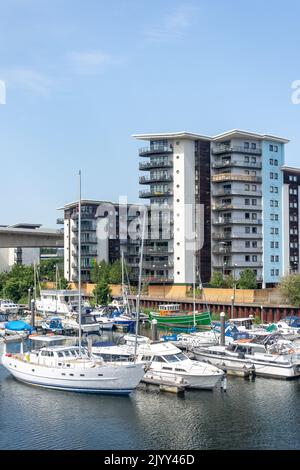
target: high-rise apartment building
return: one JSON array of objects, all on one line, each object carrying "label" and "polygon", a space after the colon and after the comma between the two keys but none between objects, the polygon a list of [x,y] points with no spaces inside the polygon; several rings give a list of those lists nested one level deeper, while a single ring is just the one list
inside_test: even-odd
[{"label": "high-rise apartment building", "polygon": [[[210,137],[184,132],[179,133],[134,135],[135,138],[148,142],[148,146],[139,149],[139,154],[142,159],[138,167],[143,174],[139,179],[140,185],[147,185],[148,189],[140,190],[140,198],[148,199],[152,207],[159,207],[163,214],[169,212],[170,234],[165,243],[163,236],[159,240],[151,242],[151,258],[149,262],[149,269],[145,266],[145,277],[149,276],[152,282],[164,279],[176,283],[192,283],[194,278],[194,265],[200,269],[202,282],[209,281],[211,274],[211,212],[210,159]],[[197,260],[193,259],[196,245]],[[204,223],[205,228],[201,225],[200,221]]]},{"label": "high-rise apartment building", "polygon": [[296,273],[300,272],[299,258],[300,254],[299,226],[300,222],[300,169],[285,166],[282,168],[283,176],[283,225],[284,229],[283,233],[284,255],[284,274]]},{"label": "high-rise apartment building", "polygon": [[[175,283],[192,283],[194,278],[194,261],[202,282],[208,282],[212,272],[221,271],[224,275],[231,274],[237,279],[242,270],[250,268],[255,272],[259,283],[263,286],[271,286],[278,283],[283,273],[283,201],[282,197],[283,179],[281,168],[285,162],[284,147],[288,140],[275,136],[234,130],[212,137],[185,132],[161,134],[140,134],[133,137],[150,142],[148,146],[140,149],[139,154],[145,161],[139,163],[139,170],[148,176],[140,176],[140,184],[148,185],[148,189],[140,191],[140,197],[149,199],[151,205],[167,205],[170,209],[173,224],[169,239],[165,243],[165,270],[160,270]],[[196,262],[191,248],[192,226],[196,230],[197,252]],[[155,262],[151,274],[156,278]]]},{"label": "high-rise apartment building", "polygon": [[[122,250],[127,261],[130,266],[131,276],[134,280],[138,277],[139,255],[139,233],[141,224],[140,217],[142,210],[142,206],[131,204],[131,205],[108,202],[109,201],[82,200],[81,227],[81,277],[83,282],[90,282],[92,279],[92,272],[95,262],[99,263],[103,260],[109,263],[113,263],[121,257]],[[69,281],[77,281],[78,277],[78,200],[64,206],[61,210],[64,210],[64,276]]]}]

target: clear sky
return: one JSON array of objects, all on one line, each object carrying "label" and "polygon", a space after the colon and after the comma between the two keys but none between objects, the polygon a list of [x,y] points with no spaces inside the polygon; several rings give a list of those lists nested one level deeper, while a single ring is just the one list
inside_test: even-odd
[{"label": "clear sky", "polygon": [[77,198],[77,174],[80,167],[83,174],[83,197],[118,201],[119,194],[128,196],[130,202],[138,202],[138,147],[142,145],[131,138],[132,133],[175,131],[185,130],[212,135],[234,128],[275,134],[292,139],[287,146],[286,163],[300,166],[300,105],[292,104],[292,82],[300,79],[300,0],[187,0],[0,0],[0,79],[6,82],[6,105],[0,105],[0,154],[1,168],[0,191],[0,225],[21,222],[35,222],[54,227],[58,213],[56,208]]}]

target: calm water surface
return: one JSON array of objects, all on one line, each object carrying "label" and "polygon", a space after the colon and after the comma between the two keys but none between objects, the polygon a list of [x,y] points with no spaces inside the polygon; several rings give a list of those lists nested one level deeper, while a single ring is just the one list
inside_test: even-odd
[{"label": "calm water surface", "polygon": [[179,449],[183,450],[194,449],[300,449],[300,380],[288,381],[258,378],[252,381],[237,377],[228,378],[227,394],[218,389],[212,392],[202,391],[189,391],[182,398],[172,394],[158,393],[154,387],[150,391],[138,390],[129,397],[114,397],[73,393],[39,389],[15,381],[0,364],[0,449]]}]

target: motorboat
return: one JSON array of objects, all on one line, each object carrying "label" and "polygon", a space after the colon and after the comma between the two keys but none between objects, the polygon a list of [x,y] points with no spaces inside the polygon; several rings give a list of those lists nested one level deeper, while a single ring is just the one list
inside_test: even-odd
[{"label": "motorboat", "polygon": [[19,305],[10,300],[0,299],[0,312],[4,313],[13,314],[17,314],[19,311]]},{"label": "motorboat", "polygon": [[197,389],[212,389],[218,385],[224,376],[224,372],[216,367],[206,363],[189,359],[183,352],[171,343],[161,341],[153,342],[147,337],[131,335],[124,336],[125,345],[105,346],[97,345],[92,347],[92,353],[99,357],[103,357],[107,360],[114,360],[118,361],[125,360],[129,360],[135,357],[135,341],[137,341],[136,358],[136,362],[147,364],[147,370],[143,378],[144,382],[158,383],[166,381],[184,380],[186,384],[186,388]]},{"label": "motorboat", "polygon": [[300,349],[294,346],[293,342],[285,340],[281,335],[268,335],[268,337],[258,337],[254,339],[245,339],[235,341],[228,346],[223,346],[219,345],[206,347],[194,348],[192,351],[197,360],[203,360],[218,367],[229,367],[241,368],[253,365],[257,376],[280,378],[292,378],[300,376]]},{"label": "motorboat", "polygon": [[[78,302],[79,292],[76,290],[71,290],[67,289],[65,290],[41,290],[41,298],[36,300],[36,307],[37,311],[46,314],[58,314],[65,315],[73,313],[78,311]],[[85,308],[89,308],[90,304],[84,300],[84,296],[81,294],[82,299],[82,303]]]},{"label": "motorboat", "polygon": [[[91,333],[100,334],[100,326],[96,319],[95,315],[88,313],[81,313],[81,329],[82,333],[91,334]],[[67,330],[74,329],[72,330],[79,331],[79,318],[78,314],[71,314],[73,315],[68,315],[62,318],[61,322],[64,329]]]},{"label": "motorboat", "polygon": [[15,354],[7,353],[5,345],[2,357],[2,365],[18,380],[28,384],[40,387],[66,391],[79,392],[129,395],[137,387],[144,375],[144,365],[141,363],[125,362],[121,364],[114,362],[105,362],[103,359],[94,357],[84,348],[81,349],[76,346],[49,346],[43,347],[39,350],[33,350],[29,352],[23,352],[23,345],[21,345],[20,352]]}]

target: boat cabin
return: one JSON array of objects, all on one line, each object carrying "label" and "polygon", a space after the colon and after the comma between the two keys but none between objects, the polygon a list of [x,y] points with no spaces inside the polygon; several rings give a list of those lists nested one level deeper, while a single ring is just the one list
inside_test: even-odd
[{"label": "boat cabin", "polygon": [[164,316],[178,314],[180,311],[180,305],[178,304],[161,304],[163,305],[159,305],[159,312],[161,316]]}]

